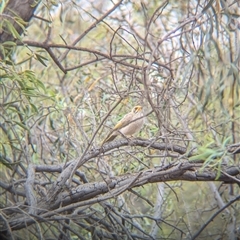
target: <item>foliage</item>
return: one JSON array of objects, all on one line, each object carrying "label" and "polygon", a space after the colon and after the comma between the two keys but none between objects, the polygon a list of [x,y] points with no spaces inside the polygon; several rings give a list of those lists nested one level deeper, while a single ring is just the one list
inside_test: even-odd
[{"label": "foliage", "polygon": [[[239,160],[240,86],[239,31],[234,25],[239,19],[238,3],[229,1],[160,1],[78,1],[64,0],[59,3],[52,1],[41,1],[27,28],[19,16],[16,20],[24,32],[21,36],[7,17],[1,23],[1,32],[6,31],[16,39],[0,43],[1,58],[0,63],[0,90],[1,106],[0,121],[1,135],[0,144],[1,228],[6,237],[22,239],[56,238],[61,239],[177,239],[194,239],[231,238],[236,237],[240,222],[239,210]],[[146,122],[136,139],[127,139],[123,136],[111,143],[101,146],[102,141],[116,123],[136,105],[143,105]],[[214,215],[214,222],[207,223]]]}]

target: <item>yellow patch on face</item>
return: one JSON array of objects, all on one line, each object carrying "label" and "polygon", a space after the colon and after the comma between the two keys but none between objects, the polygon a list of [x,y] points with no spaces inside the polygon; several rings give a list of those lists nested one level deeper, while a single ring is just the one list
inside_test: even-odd
[{"label": "yellow patch on face", "polygon": [[142,106],[135,106],[133,110],[134,113],[136,113],[142,110]]}]

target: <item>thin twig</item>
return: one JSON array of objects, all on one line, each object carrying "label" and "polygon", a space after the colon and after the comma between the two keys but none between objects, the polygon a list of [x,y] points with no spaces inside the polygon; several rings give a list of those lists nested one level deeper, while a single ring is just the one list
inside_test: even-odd
[{"label": "thin twig", "polygon": [[210,217],[208,221],[194,234],[191,239],[192,240],[196,239],[200,234],[210,223],[211,222],[213,221],[215,217],[225,209],[231,205],[235,202],[239,200],[240,199],[240,195],[238,196],[234,199],[229,202],[220,209]]}]

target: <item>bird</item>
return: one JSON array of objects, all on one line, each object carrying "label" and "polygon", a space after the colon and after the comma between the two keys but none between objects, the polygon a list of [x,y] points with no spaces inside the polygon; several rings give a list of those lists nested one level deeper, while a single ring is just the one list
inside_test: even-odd
[{"label": "bird", "polygon": [[139,132],[142,127],[144,123],[144,118],[142,106],[138,105],[139,106],[136,106],[118,122],[112,130],[107,136],[105,139],[102,144],[112,141],[119,135],[127,136],[131,136],[136,133]]}]

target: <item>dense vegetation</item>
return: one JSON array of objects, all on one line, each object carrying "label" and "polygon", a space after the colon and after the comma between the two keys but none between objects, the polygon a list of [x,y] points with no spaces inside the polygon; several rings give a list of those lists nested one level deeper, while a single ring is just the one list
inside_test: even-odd
[{"label": "dense vegetation", "polygon": [[[239,186],[240,138],[240,10],[239,2],[231,0],[149,1],[111,1],[107,0],[95,1],[66,0],[58,1],[9,0],[1,2],[0,9],[0,166],[0,233],[1,239],[233,239],[240,238]],[[118,121],[136,105],[142,105],[146,119],[144,126],[133,139],[120,136],[113,141],[102,145],[103,140]]]}]

